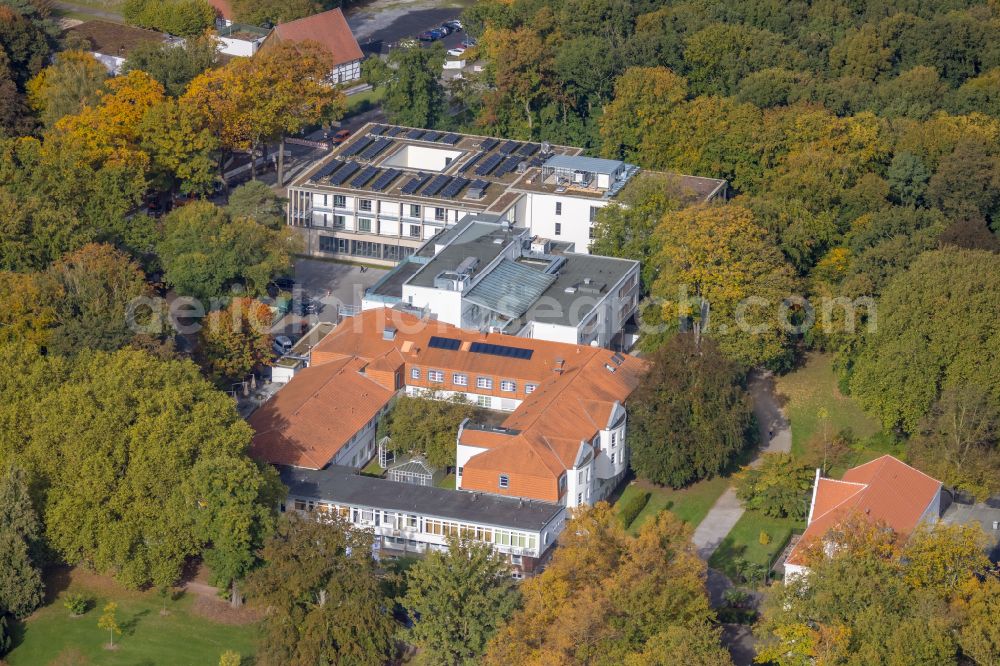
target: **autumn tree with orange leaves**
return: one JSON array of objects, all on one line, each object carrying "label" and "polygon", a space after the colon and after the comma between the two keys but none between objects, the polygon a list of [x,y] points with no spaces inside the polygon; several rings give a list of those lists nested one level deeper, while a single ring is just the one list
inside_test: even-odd
[{"label": "autumn tree with orange leaves", "polygon": [[252,298],[234,298],[227,308],[213,311],[205,318],[201,332],[201,347],[202,364],[212,376],[219,380],[240,378],[256,367],[267,364],[270,359],[272,338],[270,333],[272,314],[268,306]]}]

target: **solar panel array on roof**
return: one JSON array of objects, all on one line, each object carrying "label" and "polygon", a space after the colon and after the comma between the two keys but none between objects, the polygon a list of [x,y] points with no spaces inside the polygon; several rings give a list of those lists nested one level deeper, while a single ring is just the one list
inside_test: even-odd
[{"label": "solar panel array on roof", "polygon": [[343,168],[339,169],[336,173],[331,176],[330,183],[335,186],[339,186],[346,182],[350,178],[360,169],[360,165],[357,163],[352,161],[345,164]]},{"label": "solar panel array on roof", "polygon": [[363,150],[359,156],[363,159],[372,159],[390,146],[393,142],[392,138],[380,137],[369,146]]},{"label": "solar panel array on roof", "polygon": [[403,194],[412,195],[430,178],[430,175],[423,174],[419,174],[409,180],[403,187],[401,191]]},{"label": "solar panel array on roof", "polygon": [[512,140],[505,142],[499,149],[499,152],[504,155],[508,155],[511,154],[520,148],[521,144],[519,142]]},{"label": "solar panel array on roof", "polygon": [[424,134],[424,130],[418,129],[410,129],[406,134],[406,138],[413,140],[420,138]]},{"label": "solar panel array on roof", "polygon": [[351,180],[350,185],[355,188],[359,188],[368,182],[378,174],[380,170],[376,167],[368,166],[359,174]]},{"label": "solar panel array on roof", "polygon": [[372,190],[381,192],[386,190],[391,183],[399,176],[401,175],[402,171],[398,169],[388,169],[377,178],[371,186]]},{"label": "solar panel array on roof", "polygon": [[494,138],[485,138],[480,144],[480,148],[485,151],[491,150],[499,144],[499,140]]},{"label": "solar panel array on roof", "polygon": [[483,158],[487,154],[484,152],[479,152],[474,155],[461,166],[458,171],[460,173],[464,173],[473,167],[479,160]]},{"label": "solar panel array on roof", "polygon": [[340,166],[341,166],[342,162],[338,160],[333,160],[318,170],[309,180],[316,181],[330,174]]},{"label": "solar panel array on roof", "polygon": [[456,145],[461,139],[460,135],[453,133],[449,133],[440,139],[440,142],[444,143],[448,145]]},{"label": "solar panel array on roof", "polygon": [[366,136],[355,142],[341,153],[341,156],[346,157],[354,156],[376,141],[373,138]]},{"label": "solar panel array on roof", "polygon": [[517,348],[508,346],[477,342],[473,342],[470,347],[470,352],[484,354],[492,355],[509,358],[514,358],[527,360],[531,358],[533,353],[532,349]]},{"label": "solar panel array on roof", "polygon": [[522,157],[515,155],[509,157],[499,166],[494,174],[497,177],[501,177],[516,170],[519,163],[524,160]]},{"label": "solar panel array on roof", "polygon": [[387,127],[384,125],[375,125],[369,130],[368,134],[375,136],[380,136],[386,131]]},{"label": "solar panel array on roof", "polygon": [[431,336],[427,345],[431,348],[434,348],[455,351],[459,349],[461,345],[461,341],[457,339],[438,336]]},{"label": "solar panel array on roof", "polygon": [[451,178],[450,176],[442,174],[435,177],[424,189],[422,193],[423,196],[436,196]]},{"label": "solar panel array on roof", "polygon": [[405,132],[405,128],[398,126],[393,126],[385,133],[391,137],[396,137]]},{"label": "solar panel array on roof", "polygon": [[454,177],[444,188],[441,192],[441,197],[452,198],[457,196],[465,186],[469,183],[469,179],[458,177]]},{"label": "solar panel array on roof", "polygon": [[424,141],[436,142],[442,135],[440,132],[432,131],[427,131],[420,139]]},{"label": "solar panel array on roof", "polygon": [[540,146],[537,144],[529,143],[525,143],[517,152],[517,154],[527,157],[532,155],[539,150]]},{"label": "solar panel array on roof", "polygon": [[492,154],[476,168],[475,174],[479,176],[485,176],[491,173],[503,159],[503,156],[499,154]]}]

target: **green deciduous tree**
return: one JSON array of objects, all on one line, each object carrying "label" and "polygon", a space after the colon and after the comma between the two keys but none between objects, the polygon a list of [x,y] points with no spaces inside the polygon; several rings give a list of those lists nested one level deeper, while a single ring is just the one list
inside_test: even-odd
[{"label": "green deciduous tree", "polygon": [[378,666],[385,663],[392,654],[394,623],[389,611],[391,603],[381,590],[371,555],[372,535],[352,528],[348,522],[333,513],[318,520],[313,516],[286,514],[279,520],[275,533],[267,539],[261,553],[265,564],[248,578],[248,592],[251,599],[268,610],[263,622],[263,636],[256,660],[263,666],[311,666],[322,663],[337,663]]},{"label": "green deciduous tree", "polygon": [[129,24],[186,37],[193,37],[201,34],[214,25],[216,13],[214,8],[205,0],[126,0],[122,8],[123,17]]},{"label": "green deciduous tree", "polygon": [[444,61],[444,49],[438,44],[431,48],[410,47],[392,50],[387,59],[371,58],[365,61],[363,68],[364,78],[376,89],[382,88],[386,90],[383,106],[391,122],[414,127],[435,127],[442,119],[445,109],[445,92],[439,80],[441,68]]},{"label": "green deciduous tree", "polygon": [[227,210],[232,219],[249,218],[262,225],[276,229],[282,228],[285,222],[286,199],[276,194],[272,188],[260,181],[252,181],[239,186],[231,192],[228,201]]},{"label": "green deciduous tree", "polygon": [[[701,666],[730,664],[728,652],[718,644],[718,630],[710,626],[713,617],[704,588],[705,567],[690,546],[690,529],[666,510],[644,524],[637,539],[627,536],[612,509],[604,502],[594,507],[579,510],[567,524],[550,564],[541,574],[521,584],[524,606],[490,642],[484,662],[491,666],[504,664],[583,664],[601,666],[616,664],[683,663]],[[683,662],[673,661],[672,656],[683,657]],[[659,651],[669,647],[669,655]]]},{"label": "green deciduous tree", "polygon": [[687,81],[665,67],[636,67],[627,69],[615,82],[614,99],[606,108],[601,120],[601,137],[603,141],[603,153],[608,156],[634,160],[639,159],[641,146],[650,132],[660,131],[668,121],[670,112],[687,96]]},{"label": "green deciduous tree", "polygon": [[949,248],[922,254],[908,268],[890,281],[878,303],[877,324],[866,329],[860,351],[854,360],[851,390],[863,406],[878,416],[886,427],[901,427],[908,432],[914,433],[943,389],[965,385],[978,386],[994,401],[1000,398],[1000,380],[992,370],[1000,356],[1000,337],[997,333],[1000,310],[1000,256],[987,252]]},{"label": "green deciduous tree", "polygon": [[430,398],[402,396],[396,400],[388,419],[384,421],[383,432],[391,438],[393,449],[399,452],[423,454],[431,464],[438,467],[445,467],[454,463],[455,439],[458,428],[462,421],[475,415],[475,407],[463,400],[437,400]]},{"label": "green deciduous tree", "polygon": [[133,308],[137,298],[152,294],[142,271],[126,254],[106,244],[90,244],[66,255],[49,268],[47,275],[50,292],[49,300],[55,315],[54,329],[48,343],[50,350],[65,354],[90,349],[111,351],[122,347],[135,335],[134,324],[138,324]]},{"label": "green deciduous tree", "polygon": [[732,94],[741,80],[751,72],[780,65],[793,67],[800,58],[794,49],[787,47],[780,36],[769,31],[736,24],[715,23],[691,35],[686,42],[684,58],[689,68],[687,75],[694,89],[704,94]]},{"label": "green deciduous tree", "polygon": [[460,540],[456,537],[449,537],[447,553],[433,552],[406,571],[407,592],[400,602],[410,613],[420,615],[412,630],[412,640],[433,663],[451,666],[479,663],[488,642],[517,608],[519,595],[515,581],[511,578],[508,564],[486,543]]},{"label": "green deciduous tree", "polygon": [[290,264],[291,253],[299,247],[297,234],[287,228],[277,230],[266,227],[248,218],[230,219],[226,211],[208,202],[194,202],[172,212],[164,218],[162,239],[157,245],[157,251],[165,270],[165,278],[179,293],[200,298],[207,304],[210,299],[224,295],[227,286],[236,281],[242,282],[252,295],[262,294],[272,276],[286,270]]},{"label": "green deciduous tree", "polygon": [[746,508],[758,511],[768,516],[781,518],[788,517],[798,520],[805,519],[814,475],[813,470],[786,453],[768,453],[761,457],[757,464],[743,468],[736,476],[736,487],[737,495]]},{"label": "green deciduous tree", "polygon": [[88,53],[81,51],[63,51],[54,62],[27,83],[27,90],[30,103],[46,126],[51,128],[62,117],[76,113],[82,109],[84,105],[95,103],[108,75],[106,68]]},{"label": "green deciduous tree", "polygon": [[749,400],[741,384],[741,374],[734,364],[722,357],[715,343],[704,338],[698,345],[691,333],[681,333],[672,337],[652,355],[650,368],[629,402],[629,441],[632,452],[631,465],[637,474],[656,483],[679,487],[691,482],[720,473],[745,446],[751,431],[752,418]]},{"label": "green deciduous tree", "polygon": [[652,288],[659,309],[660,321],[671,330],[683,325],[690,325],[717,340],[719,347],[727,356],[747,366],[759,364],[782,364],[788,352],[789,336],[786,326],[794,325],[794,308],[790,308],[786,322],[780,317],[782,302],[791,295],[795,285],[792,270],[770,240],[766,231],[757,224],[752,211],[739,205],[729,204],[685,209],[667,214],[657,230],[656,239],[661,248],[656,257],[657,277]]},{"label": "green deciduous tree", "polygon": [[131,50],[123,67],[123,72],[138,70],[144,71],[161,83],[168,94],[176,98],[183,93],[190,81],[203,72],[218,65],[219,55],[217,43],[210,38],[188,38],[183,45],[148,42],[141,43]]},{"label": "green deciduous tree", "polygon": [[28,480],[24,469],[11,465],[0,476],[0,617],[6,612],[16,617],[25,617],[42,603],[43,588],[40,572],[36,564],[41,536],[41,526],[29,493]]},{"label": "green deciduous tree", "polygon": [[947,484],[964,490],[984,499],[1000,491],[1000,400],[988,394],[983,386],[965,385],[944,389],[908,444],[909,455],[922,470]]},{"label": "green deciduous tree", "polygon": [[154,177],[164,189],[171,190],[176,186],[183,194],[205,195],[211,193],[217,180],[216,165],[213,153],[219,147],[219,140],[210,130],[196,125],[193,118],[183,110],[175,100],[167,99],[148,110],[142,117],[140,146],[149,156]]},{"label": "green deciduous tree", "polygon": [[109,631],[109,636],[110,640],[109,645],[112,649],[114,645],[114,635],[122,633],[117,620],[117,614],[118,604],[112,601],[107,603],[104,607],[103,612],[98,621],[98,627]]},{"label": "green deciduous tree", "polygon": [[[205,488],[224,486],[231,475],[222,464],[198,464],[204,460],[242,460],[252,432],[236,413],[231,399],[211,386],[190,362],[160,361],[140,351],[126,350],[111,354],[95,352],[79,354],[72,363],[56,356],[41,357],[35,349],[0,347],[0,353],[16,375],[3,382],[4,403],[0,408],[0,463],[17,462],[39,481],[47,544],[68,563],[86,565],[100,572],[112,573],[126,586],[174,584],[187,558],[202,552],[216,535],[199,527],[226,521],[214,512],[232,512],[232,503],[201,506],[191,502],[184,488],[197,468]],[[248,488],[258,487],[260,471],[251,465],[241,471]],[[16,430],[5,425],[20,421],[23,425]],[[251,509],[243,515],[258,516]]]}]

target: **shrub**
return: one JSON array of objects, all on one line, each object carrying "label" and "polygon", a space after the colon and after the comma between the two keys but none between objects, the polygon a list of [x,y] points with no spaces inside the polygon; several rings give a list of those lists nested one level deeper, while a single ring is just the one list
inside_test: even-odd
[{"label": "shrub", "polygon": [[724,591],[723,596],[726,604],[731,607],[736,608],[742,607],[750,598],[749,592],[738,588],[730,588]]},{"label": "shrub", "polygon": [[76,616],[83,615],[89,609],[90,603],[90,599],[82,594],[71,593],[67,595],[63,605],[70,611],[71,615]]},{"label": "shrub", "polygon": [[9,650],[11,642],[11,633],[7,615],[0,609],[0,658]]},{"label": "shrub", "polygon": [[232,650],[228,650],[222,654],[220,658],[219,666],[239,666],[242,660],[240,654]]},{"label": "shrub", "polygon": [[771,542],[771,538],[769,534],[765,530],[761,530],[759,534],[758,541],[761,545],[767,545]]},{"label": "shrub", "polygon": [[645,491],[632,496],[620,507],[619,514],[619,518],[624,528],[628,528],[648,503],[650,496],[650,492]]}]

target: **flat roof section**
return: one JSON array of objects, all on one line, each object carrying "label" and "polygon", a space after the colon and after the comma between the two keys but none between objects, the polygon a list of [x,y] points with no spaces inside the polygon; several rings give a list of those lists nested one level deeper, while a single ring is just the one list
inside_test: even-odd
[{"label": "flat roof section", "polygon": [[467,301],[507,317],[515,318],[524,314],[557,278],[538,269],[510,260],[504,260],[463,296]]},{"label": "flat roof section", "polygon": [[330,466],[321,470],[310,470],[277,465],[281,479],[293,496],[377,509],[412,513],[438,518],[534,532],[541,531],[565,510],[561,505],[533,500],[525,500],[403,483],[360,475],[350,468],[339,466]]},{"label": "flat roof section", "polygon": [[434,287],[435,279],[441,272],[454,271],[469,257],[477,260],[475,266],[467,273],[470,277],[478,275],[488,264],[501,255],[506,247],[523,233],[524,229],[507,230],[506,226],[486,223],[474,223],[467,227],[447,246],[439,252],[419,271],[414,274],[409,284],[418,287]]}]

